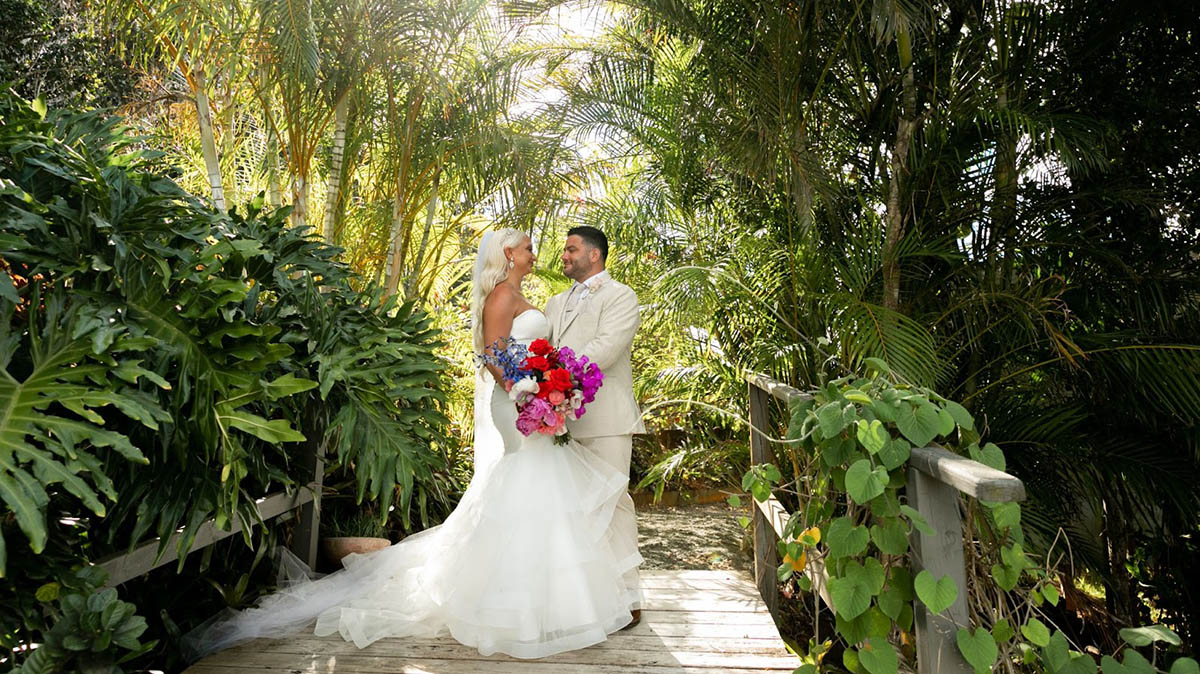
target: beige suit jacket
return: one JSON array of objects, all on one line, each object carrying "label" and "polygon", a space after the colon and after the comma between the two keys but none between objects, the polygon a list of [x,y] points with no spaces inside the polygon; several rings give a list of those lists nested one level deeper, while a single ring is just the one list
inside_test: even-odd
[{"label": "beige suit jacket", "polygon": [[577,438],[624,435],[645,432],[640,410],[634,397],[631,361],[631,345],[640,321],[639,302],[633,290],[625,285],[611,279],[577,303],[573,312],[565,307],[570,290],[554,296],[548,301],[545,312],[551,326],[551,343],[558,347],[566,346],[578,354],[586,356],[599,366],[605,377],[594,401],[586,406],[586,413],[580,419],[568,421],[568,430]]}]

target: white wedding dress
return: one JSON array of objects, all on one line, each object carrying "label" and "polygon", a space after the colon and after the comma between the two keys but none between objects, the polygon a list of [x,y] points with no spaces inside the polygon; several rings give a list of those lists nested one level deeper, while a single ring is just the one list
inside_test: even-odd
[{"label": "white wedding dress", "polygon": [[[503,443],[491,468],[476,474],[457,507],[443,523],[377,552],[345,557],[344,569],[316,580],[294,584],[264,598],[257,607],[219,618],[188,636],[193,655],[202,655],[251,638],[284,636],[308,628],[315,617],[315,635],[339,634],[361,648],[385,637],[431,637],[447,633],[460,643],[477,648],[483,654],[503,653],[520,658],[536,658],[596,644],[631,621],[631,609],[641,604],[640,591],[626,589],[622,576],[643,561],[638,553],[617,560],[608,533],[617,500],[627,488],[628,478],[575,442],[560,446],[541,433],[525,437],[515,429],[516,409],[506,393],[492,383],[490,412]],[[515,318],[511,336],[524,343],[549,335],[548,321],[542,312],[530,309]]]}]

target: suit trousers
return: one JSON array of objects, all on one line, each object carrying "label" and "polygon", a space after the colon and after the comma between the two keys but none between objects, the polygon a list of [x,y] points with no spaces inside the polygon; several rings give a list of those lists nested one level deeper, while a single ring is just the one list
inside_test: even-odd
[{"label": "suit trousers", "polygon": [[[640,581],[637,568],[643,561],[638,549],[638,536],[636,516],[633,501],[627,490],[619,499],[609,531],[610,542],[617,559],[631,567],[624,577],[627,593],[634,597],[633,608],[641,608],[642,600]],[[577,438],[578,442],[618,470],[629,474],[632,450],[632,435],[618,435]]]}]

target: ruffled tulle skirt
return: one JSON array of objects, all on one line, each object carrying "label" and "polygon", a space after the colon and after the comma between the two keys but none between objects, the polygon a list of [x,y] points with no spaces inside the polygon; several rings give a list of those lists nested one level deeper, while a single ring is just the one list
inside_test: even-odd
[{"label": "ruffled tulle skirt", "polygon": [[388,637],[431,637],[447,633],[484,654],[502,653],[521,658],[536,658],[593,645],[631,621],[631,609],[641,604],[640,591],[628,589],[623,576],[642,562],[640,555],[619,553],[608,537],[614,509],[629,479],[576,443],[557,447],[548,437],[535,435],[521,443],[521,449],[502,457],[484,479],[473,480],[455,511],[439,526],[414,535],[384,550],[345,558],[343,570],[313,581],[294,584],[264,598],[258,607],[219,618],[188,637],[194,656],[214,651],[247,639],[284,636],[307,628],[315,617],[317,636],[337,634],[361,647]]}]

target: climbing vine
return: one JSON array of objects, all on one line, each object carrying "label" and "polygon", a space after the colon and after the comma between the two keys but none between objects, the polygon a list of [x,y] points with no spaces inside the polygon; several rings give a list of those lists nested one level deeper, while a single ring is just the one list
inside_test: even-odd
[{"label": "climbing vine", "polygon": [[[910,536],[914,530],[933,536],[934,531],[906,497],[907,468],[913,449],[937,444],[1000,471],[1006,470],[1004,453],[994,444],[984,442],[971,414],[961,405],[923,387],[899,383],[882,360],[868,358],[869,377],[835,379],[790,404],[785,454],[797,479],[783,486],[781,470],[769,463],[752,467],[743,480],[743,488],[759,501],[766,501],[773,489],[793,489],[801,505],[787,523],[777,547],[782,560],[777,573],[781,582],[793,579],[802,591],[814,591],[813,579],[827,573],[827,591],[835,610],[836,633],[846,644],[842,664],[853,673],[896,674],[903,663],[913,664],[914,611],[919,605],[932,614],[943,614],[958,598],[959,588],[950,576],[936,577],[927,570],[912,574]],[[996,670],[1081,674],[1097,672],[1097,662],[1091,655],[1075,650],[1042,609],[1061,600],[1052,558],[1036,559],[1026,550],[1019,503],[970,500],[967,504],[965,554],[979,589],[966,598],[970,624],[957,625],[957,649],[977,674]],[[1200,674],[1196,660],[1179,656],[1164,670],[1157,648],[1181,645],[1178,635],[1162,625],[1120,630],[1126,644],[1120,661],[1106,654],[1099,664],[1104,674],[1141,673]],[[831,641],[819,642],[819,635],[812,640],[798,673],[818,672]],[[1137,649],[1148,647],[1150,660]]]}]

